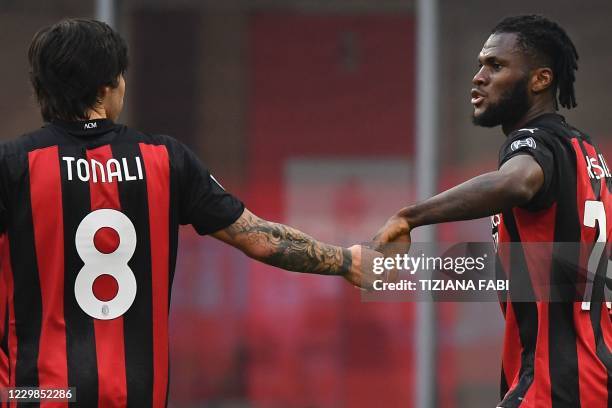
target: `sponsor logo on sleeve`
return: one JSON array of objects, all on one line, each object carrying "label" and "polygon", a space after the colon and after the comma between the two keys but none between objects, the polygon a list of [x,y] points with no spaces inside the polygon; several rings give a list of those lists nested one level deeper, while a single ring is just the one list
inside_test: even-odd
[{"label": "sponsor logo on sleeve", "polygon": [[536,149],[536,144],[535,140],[531,137],[527,137],[529,138],[514,141],[511,145],[511,151],[515,151],[521,148],[527,147],[532,149]]}]

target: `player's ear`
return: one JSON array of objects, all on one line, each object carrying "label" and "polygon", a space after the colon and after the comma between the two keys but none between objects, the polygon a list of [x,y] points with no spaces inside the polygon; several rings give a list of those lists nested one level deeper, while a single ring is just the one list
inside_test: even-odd
[{"label": "player's ear", "polygon": [[113,88],[109,85],[107,85],[99,87],[98,92],[98,99],[99,101],[103,101],[106,97],[108,95],[109,95],[112,89]]},{"label": "player's ear", "polygon": [[531,78],[531,91],[535,93],[539,93],[548,89],[552,85],[553,79],[553,73],[551,69],[547,67],[537,68],[532,71]]}]

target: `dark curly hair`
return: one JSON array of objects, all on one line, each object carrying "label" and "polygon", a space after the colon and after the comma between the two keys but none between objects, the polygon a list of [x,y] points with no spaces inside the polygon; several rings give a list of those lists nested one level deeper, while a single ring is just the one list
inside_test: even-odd
[{"label": "dark curly hair", "polygon": [[105,23],[91,19],[77,18],[63,20],[53,25],[41,29],[34,36],[29,47],[28,56],[30,68],[30,79],[40,106],[43,119],[48,122],[57,119],[70,121],[86,119],[87,111],[97,103],[99,89],[104,86],[118,87],[118,77],[126,72],[128,64],[127,45],[121,36]]},{"label": "dark curly hair", "polygon": [[579,57],[576,48],[564,29],[554,22],[540,15],[521,15],[505,18],[494,27],[491,33],[514,33],[518,35],[518,44],[533,62],[534,66],[551,68],[553,72],[553,80],[552,87],[555,109],[558,109],[558,104],[569,109],[577,106],[574,87],[575,77],[575,72],[578,68],[577,62]]}]

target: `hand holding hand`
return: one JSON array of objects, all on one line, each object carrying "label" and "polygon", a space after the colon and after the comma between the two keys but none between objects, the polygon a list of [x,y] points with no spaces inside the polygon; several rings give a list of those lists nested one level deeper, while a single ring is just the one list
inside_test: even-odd
[{"label": "hand holding hand", "polygon": [[386,244],[393,243],[407,243],[409,246],[410,240],[410,235],[411,227],[405,218],[401,216],[395,215],[388,219],[384,226],[378,231],[373,239],[375,244],[374,249],[379,251],[383,249]]}]

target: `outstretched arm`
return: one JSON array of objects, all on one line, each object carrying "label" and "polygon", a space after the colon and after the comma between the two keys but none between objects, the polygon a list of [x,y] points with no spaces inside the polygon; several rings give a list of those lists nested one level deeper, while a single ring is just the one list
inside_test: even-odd
[{"label": "outstretched arm", "polygon": [[362,256],[370,257],[380,254],[359,246],[354,246],[348,249],[323,243],[294,228],[281,224],[271,222],[261,219],[246,209],[240,218],[229,227],[212,234],[216,238],[238,248],[248,256],[252,258],[273,266],[292,271],[326,275],[337,275],[342,276],[350,282],[364,288],[371,284],[371,278],[364,273],[366,268],[362,268]]},{"label": "outstretched arm", "polygon": [[493,215],[510,208],[528,203],[542,187],[544,180],[544,174],[539,164],[530,155],[518,155],[507,161],[499,170],[478,176],[426,200],[403,208],[396,213],[379,231],[374,239],[379,244],[383,244],[407,237],[412,229],[419,226],[454,221],[473,219]]}]

